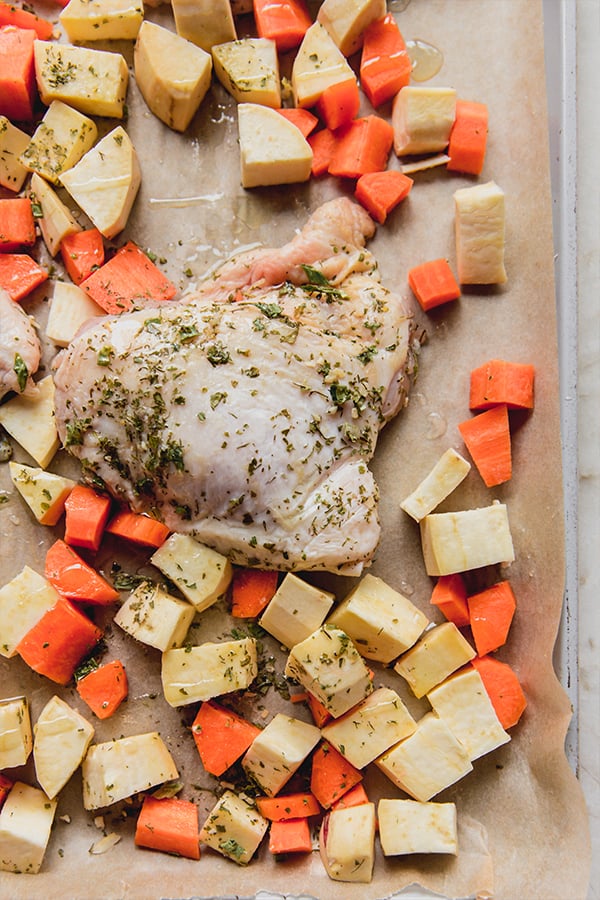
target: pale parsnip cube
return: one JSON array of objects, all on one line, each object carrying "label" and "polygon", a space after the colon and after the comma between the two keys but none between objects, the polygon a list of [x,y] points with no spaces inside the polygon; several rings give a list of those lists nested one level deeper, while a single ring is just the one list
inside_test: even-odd
[{"label": "pale parsnip cube", "polygon": [[313,155],[311,147],[297,127],[274,110],[254,103],[240,103],[238,107],[238,122],[240,147],[241,179],[243,188],[302,182],[310,178]]},{"label": "pale parsnip cube", "polygon": [[370,23],[386,15],[386,0],[325,0],[318,9],[317,19],[326,29],[342,53],[346,56],[350,56],[362,47],[364,31]]},{"label": "pale parsnip cube", "polygon": [[9,466],[9,471],[12,482],[29,507],[40,524],[52,526],[56,524],[64,512],[65,502],[75,484],[73,480],[41,469],[10,461]]},{"label": "pale parsnip cube", "polygon": [[164,652],[171,649],[181,647],[184,641],[195,614],[195,609],[189,602],[173,596],[157,584],[150,582],[142,582],[130,595],[117,612],[114,618],[115,623],[137,640]]},{"label": "pale parsnip cube", "polygon": [[60,249],[60,245],[64,237],[82,230],[81,226],[57,194],[43,178],[35,172],[32,177],[30,185],[32,198],[38,205],[41,214],[37,220],[46,247],[51,256],[55,256]]},{"label": "pale parsnip cube", "polygon": [[333,603],[335,598],[333,594],[310,584],[292,573],[287,573],[259,620],[259,625],[289,649],[299,643],[320,627]]},{"label": "pale parsnip cube", "polygon": [[290,779],[320,740],[320,730],[315,726],[295,718],[278,713],[253,741],[242,760],[243,768],[268,796],[275,796]]},{"label": "pale parsnip cube", "polygon": [[32,397],[22,394],[15,396],[0,407],[0,424],[43,469],[49,464],[58,449],[60,444],[56,427],[54,412],[54,382],[50,374],[37,382],[37,393]]},{"label": "pale parsnip cube", "polygon": [[0,588],[0,655],[9,658],[15,655],[17,646],[25,635],[60,598],[59,594],[47,580],[28,566],[24,566],[20,573]]},{"label": "pale parsnip cube", "polygon": [[91,745],[82,763],[83,795],[84,808],[90,810],[105,807],[141,791],[147,790],[159,784],[177,779],[179,774],[174,761],[166,745],[158,732],[149,732]]},{"label": "pale parsnip cube", "polygon": [[0,770],[25,765],[32,750],[32,732],[29,705],[26,697],[17,697],[0,701]]},{"label": "pale parsnip cube", "polygon": [[239,103],[251,103],[276,108],[281,107],[281,88],[276,43],[271,39],[250,37],[217,44],[212,47],[212,55],[215,74],[223,86],[234,98]]},{"label": "pale parsnip cube", "polygon": [[227,790],[217,802],[209,814],[200,832],[200,840],[209,847],[241,865],[245,865],[250,861],[268,828],[269,822],[258,811],[253,799]]},{"label": "pale parsnip cube", "polygon": [[415,800],[381,798],[377,806],[379,835],[384,856],[406,855],[416,853],[446,853],[456,855],[458,851],[457,820],[455,803],[421,802]]},{"label": "pale parsnip cube", "polygon": [[224,694],[248,688],[258,673],[256,643],[252,637],[238,640],[216,643],[208,642],[201,645],[169,650],[163,653],[161,675],[165,699],[172,708],[210,699]]},{"label": "pale parsnip cube", "polygon": [[432,469],[413,491],[400,503],[401,508],[417,522],[434,510],[464,479],[471,469],[470,463],[453,448],[448,448],[438,460]]},{"label": "pale parsnip cube", "polygon": [[176,584],[179,589],[195,608],[200,613],[211,605],[227,590],[233,574],[232,566],[227,558],[188,535],[173,533],[151,557],[151,562]]},{"label": "pale parsnip cube", "polygon": [[295,107],[312,107],[327,87],[355,78],[355,73],[321,22],[316,22],[307,29],[294,61],[291,78]]},{"label": "pale parsnip cube", "polygon": [[384,663],[389,663],[414,644],[429,623],[427,617],[406,597],[386,584],[381,578],[368,574],[360,580],[329,617],[328,622],[342,629],[352,638],[362,656]]},{"label": "pale parsnip cube", "polygon": [[515,557],[506,504],[495,502],[487,507],[443,513],[432,513],[424,517],[420,523],[421,542],[427,575],[435,576],[452,574],[499,563],[511,563]]},{"label": "pale parsnip cube", "polygon": [[50,104],[20,158],[21,163],[31,172],[35,172],[54,184],[58,184],[61,174],[74,166],[93,145],[97,137],[97,127],[93,120],[65,102],[55,99]]},{"label": "pale parsnip cube", "polygon": [[28,171],[19,159],[21,155],[28,145],[30,140],[30,135],[13,125],[7,117],[0,115],[0,186],[15,192],[20,190],[27,176]]},{"label": "pale parsnip cube", "polygon": [[236,40],[237,36],[234,20],[229,0],[172,0],[172,6],[177,34],[208,52],[214,45]]},{"label": "pale parsnip cube", "polygon": [[415,799],[423,802],[428,800],[472,771],[472,765],[465,748],[452,733],[444,721],[431,711],[420,719],[414,733],[393,747],[375,760],[375,764],[395,785]]},{"label": "pale parsnip cube", "polygon": [[105,311],[90,298],[88,294],[76,285],[65,282],[56,281],[54,285],[46,327],[46,336],[59,347],[66,347],[73,339],[83,324],[91,318],[105,315]]},{"label": "pale parsnip cube", "polygon": [[59,697],[55,695],[46,703],[34,726],[34,741],[33,752],[37,781],[50,799],[55,798],[82,762],[94,735],[94,728],[91,723]]},{"label": "pale parsnip cube", "polygon": [[0,812],[0,870],[15,873],[37,874],[40,870],[49,840],[57,804],[55,800],[50,800],[42,790],[19,781],[12,787]]},{"label": "pale parsnip cube", "polygon": [[455,237],[458,279],[461,284],[502,284],[508,281],[504,262],[505,240],[505,196],[501,188],[494,181],[457,190],[454,194],[455,208]]},{"label": "pale parsnip cube", "polygon": [[369,696],[373,689],[369,671],[351,639],[344,631],[330,624],[326,624],[291,649],[285,668],[285,675],[295,679],[307,690],[318,698],[335,719]]},{"label": "pale parsnip cube", "polygon": [[394,149],[398,156],[439,152],[445,149],[449,142],[450,134],[456,115],[456,90],[452,88],[407,85],[400,90],[394,99],[392,109],[392,124],[394,132]]},{"label": "pale parsnip cube", "polygon": [[328,875],[333,880],[345,882],[368,883],[372,880],[375,852],[375,833],[376,829],[375,806],[369,802],[355,807],[341,808],[330,811],[323,821],[320,832],[319,846],[321,858]]},{"label": "pale parsnip cube", "polygon": [[211,85],[212,57],[209,53],[182,37],[159,25],[146,20],[141,26],[134,50],[134,67],[136,82],[149,109],[170,128],[182,133],[187,128]]},{"label": "pale parsnip cube", "polygon": [[59,20],[71,42],[80,42],[84,43],[105,40],[134,40],[138,33],[144,17],[143,0],[70,0],[59,15]]},{"label": "pale parsnip cube", "polygon": [[453,622],[445,622],[428,630],[417,643],[398,660],[394,668],[408,683],[416,697],[421,698],[452,673],[468,662],[476,655],[475,651]]}]

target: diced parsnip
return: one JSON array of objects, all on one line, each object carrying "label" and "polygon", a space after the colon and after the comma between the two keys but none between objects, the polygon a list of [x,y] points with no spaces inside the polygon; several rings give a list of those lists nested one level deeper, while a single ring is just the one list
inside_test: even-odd
[{"label": "diced parsnip", "polygon": [[20,161],[29,171],[38,173],[53,184],[58,184],[61,174],[74,166],[92,146],[97,138],[97,128],[95,123],[87,116],[60,100],[53,100],[20,157]]},{"label": "diced parsnip", "polygon": [[20,156],[28,145],[30,140],[30,135],[13,125],[7,117],[0,115],[0,186],[15,192],[20,190],[27,176],[28,171],[20,161]]},{"label": "diced parsnip", "polygon": [[64,512],[65,502],[76,483],[72,479],[37,468],[10,461],[9,466],[9,471],[12,482],[30,508],[36,518],[40,524],[52,526],[56,524]]},{"label": "diced parsnip", "polygon": [[12,787],[0,812],[0,870],[14,873],[37,874],[40,870],[49,840],[57,804],[55,800],[50,800],[42,790],[19,781]]},{"label": "diced parsnip", "polygon": [[453,448],[448,448],[442,455],[428,474],[419,484],[415,490],[404,499],[400,505],[405,512],[418,522],[434,509],[464,480],[471,468],[470,463]]},{"label": "diced parsnip", "polygon": [[281,88],[276,43],[271,39],[250,37],[218,44],[212,46],[212,55],[215,74],[223,86],[234,98],[239,103],[253,103],[277,109],[281,106]]},{"label": "diced parsnip", "polygon": [[259,784],[264,793],[270,796],[276,795],[290,779],[320,740],[320,730],[315,726],[278,712],[274,717],[253,741],[242,760],[243,768],[250,777]]},{"label": "diced parsnip", "polygon": [[227,590],[233,574],[232,566],[227,558],[191,537],[187,535],[173,533],[151,557],[151,562],[176,584],[179,589],[195,608],[197,612],[203,611],[211,605]]},{"label": "diced parsnip", "polygon": [[427,617],[406,597],[386,584],[381,578],[367,573],[342,601],[328,619],[328,623],[335,625],[344,631],[353,639],[360,654],[365,657],[384,663],[389,663],[414,644],[429,623]]},{"label": "diced parsnip", "polygon": [[41,99],[47,106],[54,100],[60,100],[85,114],[96,116],[105,116],[122,119],[128,84],[128,68],[124,57],[119,53],[40,40],[35,40],[34,45],[35,68],[37,84]]},{"label": "diced parsnip", "polygon": [[173,596],[157,584],[150,582],[143,582],[130,595],[117,612],[114,618],[115,623],[137,640],[164,652],[182,646],[195,614],[195,609],[189,602]]},{"label": "diced parsnip", "polygon": [[444,513],[432,513],[424,517],[420,523],[421,539],[426,572],[433,576],[452,574],[499,563],[511,563],[515,558],[506,505],[497,502],[487,507]]},{"label": "diced parsnip", "polygon": [[306,181],[310,178],[313,154],[310,146],[297,127],[274,110],[268,107],[252,103],[241,103],[238,107],[238,117],[242,187],[249,188],[258,186],[294,183]]},{"label": "diced parsnip", "polygon": [[503,190],[494,182],[490,182],[460,189],[454,193],[455,207],[455,235],[458,278],[461,284],[501,284],[507,281],[504,259],[505,243],[505,199]]},{"label": "diced parsnip", "polygon": [[0,701],[0,770],[22,766],[27,762],[32,749],[32,732],[29,705],[25,697],[17,697]]},{"label": "diced parsnip", "polygon": [[177,34],[208,52],[214,45],[236,40],[237,36],[234,20],[229,0],[172,0],[172,6]]},{"label": "diced parsnip", "polygon": [[322,730],[323,737],[328,741],[348,760],[358,769],[363,768],[395,744],[416,730],[416,723],[397,693],[390,688],[382,687],[377,689],[367,698],[343,716],[327,724]]},{"label": "diced parsnip", "polygon": [[200,832],[200,840],[209,847],[241,865],[247,864],[254,854],[268,828],[269,821],[259,813],[253,799],[227,790],[217,802],[209,814]]},{"label": "diced parsnip", "polygon": [[51,256],[55,256],[60,248],[60,244],[64,237],[82,230],[81,226],[76,220],[67,207],[46,181],[37,172],[32,175],[30,186],[33,200],[39,204],[41,215],[37,220],[46,247]]},{"label": "diced parsnip", "polygon": [[395,785],[415,799],[423,802],[427,801],[472,771],[472,765],[466,750],[443,721],[435,713],[429,712],[419,720],[416,731],[375,760],[375,764]]},{"label": "diced parsnip", "polygon": [[134,40],[138,33],[144,17],[143,3],[139,0],[70,0],[59,15],[59,20],[71,42],[91,42],[103,40]]},{"label": "diced parsnip", "polygon": [[210,699],[224,694],[248,688],[258,673],[256,643],[252,637],[243,639],[225,642],[208,642],[198,646],[170,649],[163,654],[161,675],[165,699],[172,708]]},{"label": "diced parsnip", "polygon": [[18,574],[0,588],[0,655],[9,658],[15,655],[17,646],[28,631],[41,619],[44,614],[58,602],[60,596],[53,586],[42,576],[28,566],[24,566]]},{"label": "diced parsnip", "polygon": [[426,153],[434,153],[444,150],[448,144],[450,135],[456,112],[456,92],[454,88],[440,87],[428,87],[408,85],[400,90],[394,99],[392,110],[392,124],[394,131],[394,149],[398,156]]},{"label": "diced parsnip", "polygon": [[408,683],[416,697],[421,698],[453,672],[468,662],[476,655],[475,651],[453,622],[445,622],[428,630],[418,642],[398,660],[394,668]]},{"label": "diced parsnip", "polygon": [[36,383],[38,390],[35,396],[19,395],[12,398],[0,407],[0,424],[43,469],[49,464],[59,447],[59,443],[54,414],[54,382],[50,374]]},{"label": "diced parsnip", "polygon": [[475,668],[470,667],[448,678],[428,693],[427,697],[437,715],[444,720],[457,739],[464,745],[469,756],[472,761],[506,743],[510,740],[510,736],[501,725],[487,692],[480,674]]},{"label": "diced parsnip", "polygon": [[386,0],[325,0],[320,6],[316,19],[325,27],[340,50],[345,56],[349,56],[359,50],[362,45],[365,28],[373,21],[386,15]]},{"label": "diced parsnip", "polygon": [[104,310],[90,298],[86,292],[76,285],[65,282],[56,281],[54,285],[46,327],[46,336],[59,347],[66,347],[73,339],[84,322],[91,318],[104,315]]},{"label": "diced parsnip", "polygon": [[60,180],[69,193],[105,238],[113,238],[124,229],[140,186],[141,176],[137,155],[130,138],[120,125],[107,134],[72,168],[62,174]]},{"label": "diced parsnip", "polygon": [[313,107],[326,87],[355,78],[355,73],[321,22],[316,22],[307,29],[294,61],[291,78],[295,107]]},{"label": "diced parsnip", "polygon": [[354,807],[333,809],[327,814],[321,826],[319,844],[321,859],[329,877],[333,880],[345,882],[371,883],[375,856],[375,834],[376,828],[375,807],[373,803],[369,802]]},{"label": "diced parsnip", "polygon": [[299,643],[320,627],[333,603],[335,598],[333,594],[308,583],[292,573],[288,573],[281,583],[258,623],[285,646],[290,648]]},{"label": "diced parsnip", "polygon": [[141,26],[134,49],[134,67],[136,82],[149,109],[170,128],[180,132],[185,131],[206,95],[211,83],[212,55],[188,40],[155,23],[145,20]]},{"label": "diced parsnip", "polygon": [[458,851],[457,822],[456,807],[454,803],[420,802],[414,800],[381,798],[378,804],[377,815],[380,841],[385,856],[403,855],[417,853],[447,853],[456,855]]},{"label": "diced parsnip", "polygon": [[333,717],[339,717],[368,696],[374,690],[368,669],[350,637],[341,629],[330,624],[326,624],[291,649],[286,665],[285,674],[294,678],[323,704]]},{"label": "diced parsnip", "polygon": [[63,700],[55,695],[46,704],[40,714],[34,727],[34,742],[33,753],[37,780],[49,798],[55,798],[81,763],[93,738],[95,728],[77,710],[71,707]]},{"label": "diced parsnip", "polygon": [[82,763],[83,795],[84,808],[90,810],[108,806],[135,793],[149,789],[159,784],[177,779],[179,774],[174,761],[166,745],[158,732],[149,732],[91,745]]}]

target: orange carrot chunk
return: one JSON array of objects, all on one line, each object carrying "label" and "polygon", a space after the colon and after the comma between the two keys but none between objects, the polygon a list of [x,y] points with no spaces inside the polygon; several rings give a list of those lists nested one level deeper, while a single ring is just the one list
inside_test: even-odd
[{"label": "orange carrot chunk", "polygon": [[292,794],[269,797],[258,797],[256,801],[260,813],[266,818],[272,821],[279,821],[312,816],[320,814],[320,806],[315,796],[308,792],[298,792]]},{"label": "orange carrot chunk", "polygon": [[358,84],[354,77],[348,80],[330,85],[324,90],[316,104],[315,109],[327,128],[334,130],[350,124],[358,114],[360,106],[360,96]]},{"label": "orange carrot chunk", "polygon": [[394,97],[401,88],[409,84],[412,67],[404,40],[393,15],[389,13],[383,17],[370,23],[365,30],[360,66],[360,75],[361,87],[373,106],[377,107]]},{"label": "orange carrot chunk", "polygon": [[359,177],[355,189],[355,197],[377,222],[383,225],[389,213],[409,194],[413,184],[413,180],[407,176],[396,170],[385,170],[387,171],[366,173]]},{"label": "orange carrot chunk", "polygon": [[316,696],[309,692],[306,692],[307,702],[308,706],[316,726],[321,727],[327,723],[332,718],[331,714]]},{"label": "orange carrot chunk", "polygon": [[470,377],[470,391],[469,408],[474,411],[483,410],[499,404],[506,404],[509,409],[534,409],[534,378],[535,370],[533,365],[506,361],[507,360],[492,359],[472,371]]},{"label": "orange carrot chunk", "polygon": [[4,2],[0,2],[0,26],[12,26],[24,30],[33,30],[38,38],[45,40],[51,38],[53,30],[53,26],[51,22],[38,16],[33,11],[28,11],[10,3]]},{"label": "orange carrot chunk", "polygon": [[102,537],[111,509],[111,501],[109,497],[97,493],[91,488],[84,485],[76,485],[71,492],[65,503],[65,542],[71,545],[78,546],[95,551],[99,549]]},{"label": "orange carrot chunk", "polygon": [[333,803],[331,809],[346,808],[354,807],[360,805],[370,802],[365,789],[362,783],[358,783],[348,791],[338,800]]},{"label": "orange carrot chunk", "polygon": [[61,241],[60,248],[63,263],[72,281],[77,285],[81,284],[94,271],[102,266],[104,262],[104,247],[102,235],[98,229],[90,228],[68,235]]},{"label": "orange carrot chunk", "polygon": [[110,718],[128,695],[128,684],[126,672],[120,660],[116,660],[97,667],[77,681],[77,692],[98,718],[103,719]]},{"label": "orange carrot chunk", "polygon": [[314,752],[312,761],[311,784],[311,791],[324,809],[329,809],[334,802],[362,780],[362,773],[350,763],[331,745],[324,740]]},{"label": "orange carrot chunk", "polygon": [[434,605],[438,607],[447,620],[452,622],[458,627],[468,626],[470,622],[466,587],[461,573],[454,574],[444,575],[439,577],[434,587],[430,601]]},{"label": "orange carrot chunk", "polygon": [[[31,121],[34,117],[37,98],[37,90],[34,64],[33,45],[37,36],[36,31],[31,28],[22,28],[6,25],[0,28],[0,114],[18,122]],[[8,4],[0,3],[0,11],[9,10]],[[0,26],[4,25],[0,18]]]},{"label": "orange carrot chunk", "polygon": [[408,282],[420,305],[426,311],[445,303],[460,298],[460,288],[447,260],[443,258],[438,258],[433,260],[429,260],[409,270],[408,275]]},{"label": "orange carrot chunk", "polygon": [[158,268],[144,252],[134,242],[129,241],[115,253],[113,257],[82,282],[81,286],[97,304],[111,315],[130,310],[139,302],[144,303],[148,301],[166,301],[172,299],[176,292],[176,287]]},{"label": "orange carrot chunk", "polygon": [[232,581],[232,616],[242,618],[255,618],[265,609],[277,590],[278,578],[278,572],[256,569],[243,568],[235,569]]},{"label": "orange carrot chunk", "polygon": [[14,783],[12,780],[2,773],[0,773],[0,809],[1,809],[8,794],[12,788]]},{"label": "orange carrot chunk", "polygon": [[454,123],[451,129],[447,153],[449,157],[446,169],[467,174],[478,175],[482,172],[485,159],[488,129],[488,110],[486,104],[458,99],[456,105],[456,111]]},{"label": "orange carrot chunk", "polygon": [[72,677],[77,666],[100,639],[103,633],[93,622],[70,601],[61,599],[43,615],[39,621],[29,630],[16,647],[17,651],[27,665],[38,673],[59,684],[66,685]]},{"label": "orange carrot chunk", "polygon": [[516,608],[516,600],[509,582],[504,580],[468,598],[469,618],[474,641],[479,657],[496,650],[506,642],[507,637]]},{"label": "orange carrot chunk", "polygon": [[161,851],[175,855],[196,860],[200,858],[198,811],[195,803],[175,797],[165,798],[157,798],[150,795],[145,797],[137,822],[134,841],[137,846]]},{"label": "orange carrot chunk", "polygon": [[107,605],[118,599],[119,595],[117,591],[89,565],[70,547],[64,541],[59,539],[47,551],[45,563],[45,576],[60,594],[67,599],[98,605]]},{"label": "orange carrot chunk", "polygon": [[272,821],[269,832],[269,851],[275,855],[280,855],[291,853],[304,852],[308,853],[312,851],[312,842],[308,818],[293,818],[288,820]]},{"label": "orange carrot chunk", "polygon": [[386,167],[393,140],[393,128],[389,122],[377,115],[370,115],[354,120],[337,134],[329,170],[330,175],[357,179],[365,173],[383,171]]},{"label": "orange carrot chunk", "polygon": [[275,41],[278,52],[284,52],[298,47],[312,22],[308,9],[303,0],[253,0],[253,10],[256,27],[259,37],[268,38]]},{"label": "orange carrot chunk", "polygon": [[0,287],[6,291],[14,301],[21,301],[26,297],[36,288],[45,282],[49,277],[48,272],[27,254],[23,253],[0,253]]},{"label": "orange carrot chunk", "polygon": [[486,690],[501,724],[504,729],[508,729],[517,724],[527,705],[527,701],[519,680],[515,672],[508,664],[488,655],[480,657],[476,657],[470,662],[478,671],[482,679]]},{"label": "orange carrot chunk", "polygon": [[36,239],[35,224],[34,220],[31,199],[23,197],[0,199],[0,252],[11,251],[27,246],[34,246]]},{"label": "orange carrot chunk", "polygon": [[318,122],[318,118],[307,109],[298,107],[299,108],[278,108],[277,111],[286,119],[297,126],[306,139],[313,132]]},{"label": "orange carrot chunk", "polygon": [[512,471],[511,442],[508,412],[506,404],[500,404],[476,415],[458,425],[459,430],[467,448],[486,486],[491,487],[504,483],[511,479]]},{"label": "orange carrot chunk", "polygon": [[155,519],[147,515],[137,514],[125,509],[116,513],[110,520],[105,528],[106,532],[129,541],[139,546],[157,548],[164,543],[170,532],[167,526]]},{"label": "orange carrot chunk", "polygon": [[313,152],[313,158],[311,168],[311,175],[318,177],[327,173],[332,160],[334,148],[336,143],[336,137],[330,129],[324,128],[311,134],[308,138],[308,142]]},{"label": "orange carrot chunk", "polygon": [[242,756],[261,730],[230,710],[212,701],[205,701],[201,705],[192,726],[192,734],[203,765],[206,771],[217,776],[221,775],[238,759]]}]

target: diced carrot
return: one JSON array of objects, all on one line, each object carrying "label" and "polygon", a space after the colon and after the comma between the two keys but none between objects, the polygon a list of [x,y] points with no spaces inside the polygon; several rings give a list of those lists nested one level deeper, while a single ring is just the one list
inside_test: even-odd
[{"label": "diced carrot", "polygon": [[488,128],[488,110],[485,104],[471,101],[459,100],[456,103],[455,119],[450,134],[447,152],[449,159],[446,169],[467,174],[479,175],[483,168],[486,151]]},{"label": "diced carrot", "polygon": [[327,128],[334,130],[347,126],[355,119],[358,114],[360,106],[360,96],[358,84],[355,78],[351,78],[345,81],[335,83],[327,87],[320,96],[316,104],[315,109]]},{"label": "diced carrot", "polygon": [[0,198],[0,251],[13,251],[25,246],[34,246],[36,239],[35,225],[31,200],[27,197],[17,197],[15,198]]},{"label": "diced carrot", "polygon": [[107,605],[118,599],[119,594],[97,571],[90,566],[70,547],[62,540],[58,539],[47,551],[45,563],[45,576],[60,594],[67,599],[98,605]]},{"label": "diced carrot", "polygon": [[437,258],[425,262],[410,269],[408,273],[408,282],[420,305],[426,311],[445,303],[460,298],[460,288],[447,260],[443,258]]},{"label": "diced carrot", "polygon": [[102,234],[95,228],[90,228],[68,235],[61,241],[60,248],[63,263],[72,281],[78,285],[88,277],[94,271],[102,266],[104,262],[104,247]]},{"label": "diced carrot", "polygon": [[105,531],[115,536],[122,538],[140,546],[158,548],[164,543],[170,532],[167,526],[155,519],[147,515],[139,514],[123,509],[116,513],[110,520],[106,526]]},{"label": "diced carrot", "polygon": [[[37,36],[35,30],[19,28],[10,25],[0,28],[0,114],[16,122],[30,121],[34,118],[37,98],[37,88],[35,74],[33,45]],[[5,3],[0,3],[0,7],[6,7]]]},{"label": "diced carrot", "polygon": [[383,17],[370,23],[365,30],[360,66],[360,77],[361,87],[373,106],[377,107],[394,97],[400,90],[410,82],[412,66],[404,40],[393,15],[389,13]]},{"label": "diced carrot", "polygon": [[329,809],[335,801],[362,780],[362,773],[350,763],[331,745],[324,740],[317,748],[312,756],[311,791],[324,809]]},{"label": "diced carrot", "polygon": [[272,821],[279,821],[298,818],[303,818],[319,814],[320,806],[315,796],[307,792],[300,792],[291,794],[272,797],[258,797],[256,801],[259,812],[266,818]]},{"label": "diced carrot", "polygon": [[483,410],[499,404],[506,404],[509,409],[534,409],[534,380],[535,370],[533,365],[497,359],[492,359],[470,372],[470,391],[469,408],[475,411]]},{"label": "diced carrot", "polygon": [[242,756],[259,733],[260,729],[230,710],[212,701],[206,701],[201,704],[192,726],[192,734],[205,770],[211,774],[219,776]]},{"label": "diced carrot", "polygon": [[119,659],[97,667],[77,681],[77,692],[98,718],[103,719],[110,718],[128,695],[128,683],[125,668]]},{"label": "diced carrot", "polygon": [[12,788],[14,783],[12,780],[2,773],[0,773],[0,809],[1,809],[8,794]]},{"label": "diced carrot", "polygon": [[312,133],[308,138],[308,142],[313,152],[313,158],[311,168],[311,175],[318,177],[327,173],[333,156],[333,152],[336,142],[336,137],[330,129],[324,128]]},{"label": "diced carrot", "polygon": [[515,672],[508,664],[488,655],[480,657],[476,657],[470,662],[480,674],[495,711],[503,728],[508,729],[516,725],[527,705],[527,701],[519,680]]},{"label": "diced carrot", "polygon": [[511,443],[508,410],[506,404],[500,404],[476,415],[472,418],[459,423],[458,427],[467,448],[486,486],[493,487],[510,480],[512,473]]},{"label": "diced carrot", "polygon": [[308,818],[296,818],[272,822],[269,831],[269,851],[275,855],[281,855],[289,853],[306,852],[312,852],[312,842]]},{"label": "diced carrot", "polygon": [[483,656],[496,650],[506,642],[507,637],[516,608],[516,601],[510,583],[504,580],[468,598],[470,625],[478,655]]},{"label": "diced carrot", "polygon": [[307,703],[315,724],[319,727],[325,725],[328,721],[332,719],[332,715],[316,696],[309,692],[307,692]]},{"label": "diced carrot", "polygon": [[134,841],[137,846],[148,848],[191,859],[198,860],[200,856],[198,810],[194,802],[174,797],[157,798],[149,795],[144,799],[137,821]]},{"label": "diced carrot", "polygon": [[175,286],[158,268],[144,252],[133,241],[129,241],[115,253],[116,254],[82,282],[81,286],[97,304],[111,315],[130,310],[138,303],[144,304],[148,301],[165,301],[173,298],[177,290]]},{"label": "diced carrot", "polygon": [[71,492],[65,503],[65,543],[76,546],[98,551],[111,508],[111,500],[108,496],[99,494],[90,487],[83,485],[76,485]]},{"label": "diced carrot", "polygon": [[468,626],[470,621],[469,616],[469,609],[467,601],[467,592],[463,577],[460,573],[439,576],[433,590],[430,602],[438,607],[447,620],[452,622],[458,627]]},{"label": "diced carrot", "polygon": [[256,27],[259,37],[268,38],[275,41],[278,52],[284,52],[295,48],[299,46],[307,30],[311,26],[312,22],[309,12],[304,0],[253,0],[253,8]]},{"label": "diced carrot", "polygon": [[332,810],[340,808],[348,808],[364,804],[370,802],[363,784],[359,783],[348,791],[338,800],[333,803],[331,807]]},{"label": "diced carrot", "polygon": [[231,612],[234,617],[245,618],[255,618],[265,609],[277,590],[278,578],[278,572],[247,568],[235,569],[232,581],[232,607]]},{"label": "diced carrot", "polygon": [[366,173],[359,177],[355,189],[355,197],[377,222],[383,225],[389,213],[409,194],[413,184],[413,180],[397,170],[386,170],[381,172],[374,172]]},{"label": "diced carrot", "polygon": [[71,601],[60,599],[54,606],[47,610],[37,623],[29,630],[16,647],[17,651],[27,665],[38,673],[59,684],[66,685],[73,675],[78,664],[91,650],[103,635],[102,631],[80,610]]},{"label": "diced carrot", "polygon": [[305,690],[301,692],[296,692],[290,693],[290,702],[294,703],[298,703],[307,702],[308,698],[308,694]]},{"label": "diced carrot", "polygon": [[33,30],[38,38],[45,40],[51,38],[53,30],[53,26],[51,22],[46,19],[40,17],[33,12],[29,11],[7,2],[0,2],[0,26],[12,26],[24,30]]},{"label": "diced carrot", "polygon": [[386,168],[393,141],[393,128],[389,122],[377,115],[369,115],[355,120],[336,134],[336,141],[331,162],[329,166],[329,173],[334,176],[358,179],[364,173],[382,171]]},{"label": "diced carrot", "polygon": [[0,253],[0,287],[8,293],[14,301],[21,301],[48,279],[49,275],[47,270],[43,268],[30,256],[24,253]]},{"label": "diced carrot", "polygon": [[296,108],[278,108],[277,111],[286,119],[297,126],[306,139],[313,132],[318,122],[318,118],[307,109],[298,107]]}]

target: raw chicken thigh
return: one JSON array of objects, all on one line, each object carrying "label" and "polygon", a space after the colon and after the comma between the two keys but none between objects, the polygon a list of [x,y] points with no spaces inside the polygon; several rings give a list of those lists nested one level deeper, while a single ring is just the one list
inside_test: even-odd
[{"label": "raw chicken thigh", "polygon": [[0,289],[0,398],[10,391],[31,394],[36,391],[32,378],[39,365],[41,354],[40,342],[33,321],[17,302],[13,301],[9,294]]},{"label": "raw chicken thigh", "polygon": [[381,286],[374,258],[363,248],[375,225],[363,209],[346,199],[336,199],[319,208],[292,241],[280,249],[250,251],[227,263],[191,297],[97,321],[69,345],[55,371],[57,424],[63,445],[82,462],[86,476],[101,479],[116,497],[163,520],[172,530],[191,534],[241,564],[288,570],[324,570],[358,574],[375,552],[380,534],[377,487],[368,466],[381,428],[406,401],[412,359],[409,318],[398,297]]}]

